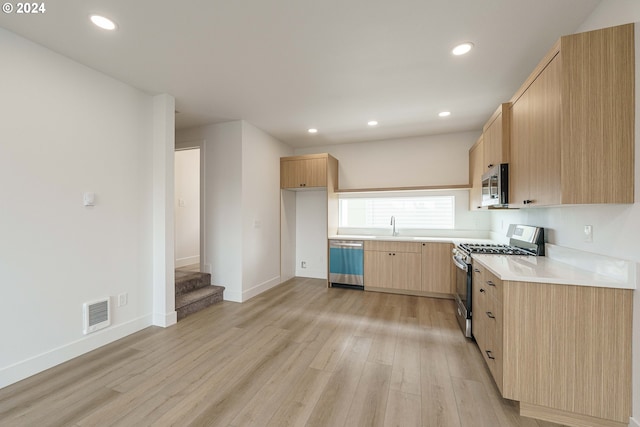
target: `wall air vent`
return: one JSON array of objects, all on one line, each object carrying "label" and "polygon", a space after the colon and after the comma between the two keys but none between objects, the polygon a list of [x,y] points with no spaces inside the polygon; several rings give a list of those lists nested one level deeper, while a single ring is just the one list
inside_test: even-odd
[{"label": "wall air vent", "polygon": [[109,326],[111,322],[110,317],[110,299],[108,296],[107,298],[90,302],[83,303],[84,327],[83,333],[88,334]]}]

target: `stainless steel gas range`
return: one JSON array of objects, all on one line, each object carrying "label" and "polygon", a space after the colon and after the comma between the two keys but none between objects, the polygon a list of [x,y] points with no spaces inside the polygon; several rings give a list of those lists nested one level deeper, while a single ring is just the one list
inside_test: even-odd
[{"label": "stainless steel gas range", "polygon": [[472,259],[473,254],[539,256],[544,256],[544,229],[540,227],[511,224],[506,236],[510,238],[510,245],[487,243],[460,243],[453,248],[453,262],[456,267],[456,290],[455,295],[457,320],[466,337],[471,337],[472,307],[472,278],[473,274]]}]

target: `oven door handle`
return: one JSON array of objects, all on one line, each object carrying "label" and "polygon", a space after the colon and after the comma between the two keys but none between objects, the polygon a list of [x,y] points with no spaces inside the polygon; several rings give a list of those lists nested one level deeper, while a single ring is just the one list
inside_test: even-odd
[{"label": "oven door handle", "polygon": [[466,263],[463,263],[461,262],[454,256],[452,259],[457,268],[462,269],[460,270],[468,271],[468,267]]}]

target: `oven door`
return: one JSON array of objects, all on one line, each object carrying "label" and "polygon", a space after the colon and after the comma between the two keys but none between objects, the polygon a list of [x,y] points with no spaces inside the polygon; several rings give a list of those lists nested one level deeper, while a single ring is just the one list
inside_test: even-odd
[{"label": "oven door", "polygon": [[454,255],[452,259],[455,266],[456,292],[455,291],[456,313],[456,317],[461,328],[466,337],[471,337],[471,284],[472,270],[470,265],[456,257]]}]

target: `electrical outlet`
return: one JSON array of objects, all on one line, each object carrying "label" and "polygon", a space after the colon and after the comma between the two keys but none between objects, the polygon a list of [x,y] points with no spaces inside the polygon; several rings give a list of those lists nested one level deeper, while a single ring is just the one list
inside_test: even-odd
[{"label": "electrical outlet", "polygon": [[592,225],[585,225],[584,228],[584,241],[587,242],[593,242],[593,229]]},{"label": "electrical outlet", "polygon": [[126,292],[118,295],[118,307],[126,306],[128,302],[128,295]]},{"label": "electrical outlet", "polygon": [[301,268],[307,268],[307,263],[306,261],[302,261],[301,264]]}]

